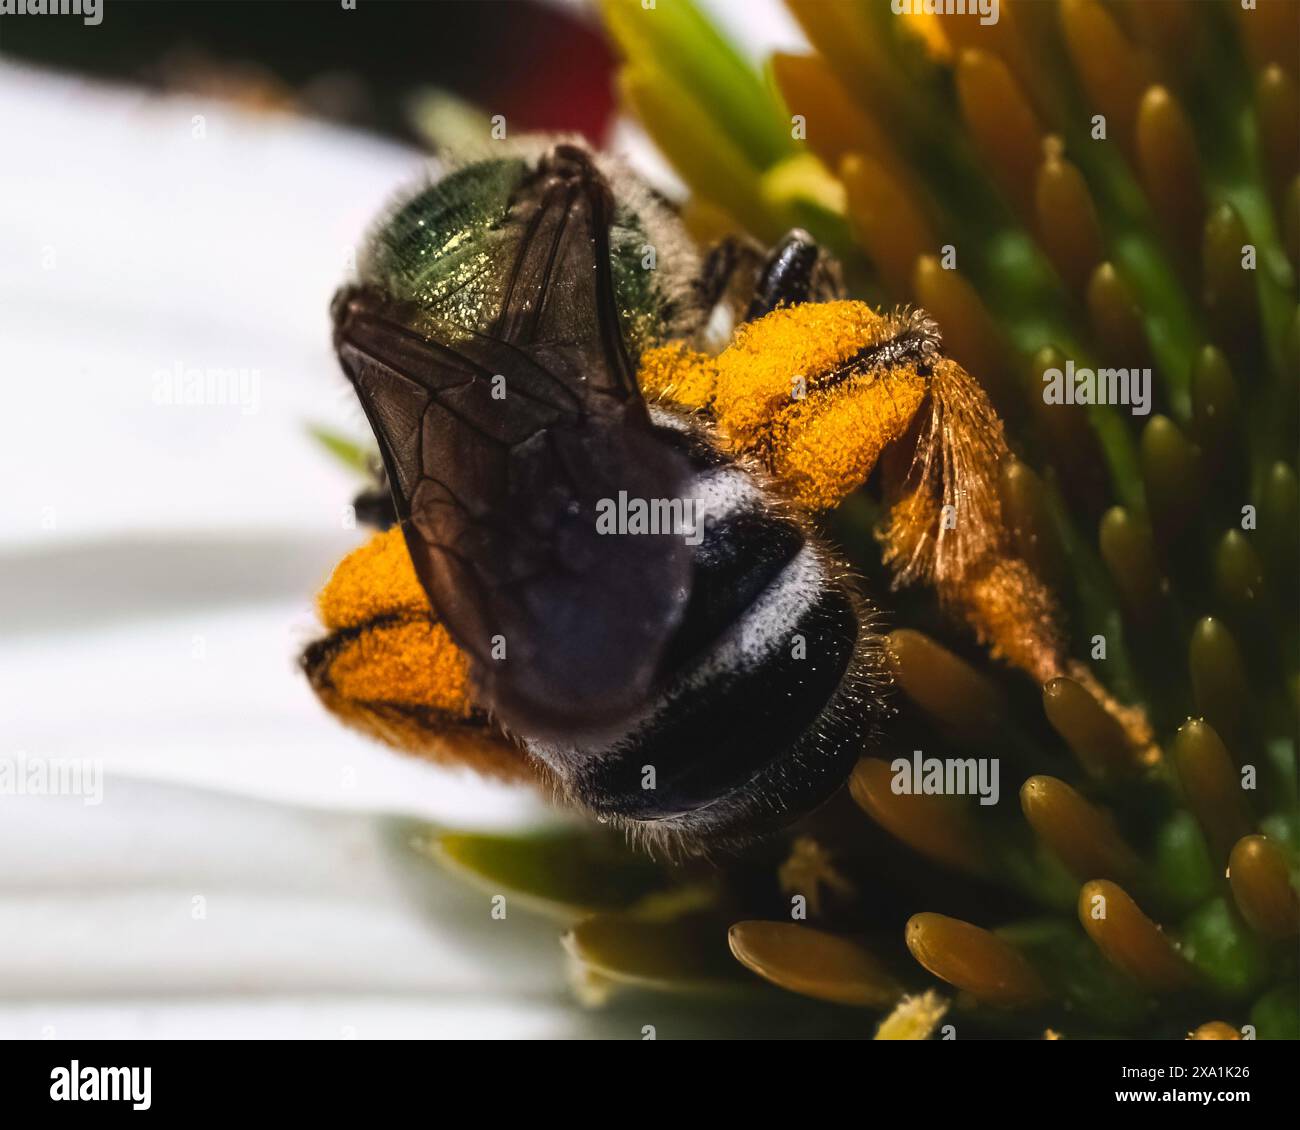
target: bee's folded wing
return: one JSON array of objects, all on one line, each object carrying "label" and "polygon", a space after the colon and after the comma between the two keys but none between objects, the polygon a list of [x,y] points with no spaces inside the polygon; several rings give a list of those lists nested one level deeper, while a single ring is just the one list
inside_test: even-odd
[{"label": "bee's folded wing", "polygon": [[532,736],[599,728],[633,709],[644,697],[689,593],[689,548],[672,534],[603,530],[597,515],[608,500],[680,498],[689,474],[684,458],[655,435],[623,347],[611,276],[608,237],[613,205],[607,185],[583,152],[562,145],[544,159],[485,242],[500,289],[498,305],[467,327],[432,305],[401,303],[365,285],[344,293],[336,305],[336,347],[378,438],[415,569],[441,620],[474,660],[474,675],[483,699],[508,725]]}]

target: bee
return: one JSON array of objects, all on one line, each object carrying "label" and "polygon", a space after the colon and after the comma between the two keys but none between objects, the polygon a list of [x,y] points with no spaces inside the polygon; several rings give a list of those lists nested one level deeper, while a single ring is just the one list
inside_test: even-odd
[{"label": "bee", "polygon": [[[826,801],[877,737],[889,713],[889,663],[874,604],[811,523],[883,464],[892,513],[882,541],[899,579],[927,581],[1001,654],[1040,677],[1065,669],[1052,597],[1010,549],[993,485],[1006,448],[1000,423],[977,384],[943,354],[937,327],[920,311],[883,314],[841,298],[835,264],[805,233],[795,232],[763,261],[731,242],[700,261],[672,210],[624,169],[573,141],[546,141],[466,165],[401,200],[371,235],[357,275],[332,301],[334,349],[374,432],[391,496],[391,526],[340,563],[318,601],[328,635],[308,647],[301,662],[319,698],[341,719],[401,749],[545,784],[560,798],[652,845],[688,853],[737,846],[791,824]],[[740,327],[722,352],[700,348],[716,306],[737,289],[749,292]],[[653,513],[690,513],[691,521],[602,523],[617,499]]]}]

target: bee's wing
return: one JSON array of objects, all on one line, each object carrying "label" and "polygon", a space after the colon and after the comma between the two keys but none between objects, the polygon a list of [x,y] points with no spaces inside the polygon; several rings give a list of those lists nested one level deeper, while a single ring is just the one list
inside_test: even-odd
[{"label": "bee's wing", "polygon": [[608,233],[613,206],[608,187],[582,151],[559,146],[518,191],[508,216],[490,235],[488,270],[502,282],[496,308],[483,320],[487,333],[440,315],[438,309],[403,307],[365,287],[344,292],[335,303],[335,345],[376,433],[415,568],[437,614],[474,660],[482,695],[508,725],[533,737],[569,733],[600,725],[633,707],[645,692],[689,594],[689,551],[680,536],[599,533],[596,503],[609,498],[680,498],[688,472],[683,457],[655,437],[621,338],[609,261]]}]

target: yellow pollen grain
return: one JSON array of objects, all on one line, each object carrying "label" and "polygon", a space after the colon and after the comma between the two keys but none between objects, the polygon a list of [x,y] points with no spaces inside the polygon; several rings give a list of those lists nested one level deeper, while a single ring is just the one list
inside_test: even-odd
[{"label": "yellow pollen grain", "polygon": [[423,618],[396,624],[382,624],[366,629],[342,646],[330,665],[329,677],[336,691],[346,700],[430,708],[464,719],[472,713],[467,659],[442,626]]},{"label": "yellow pollen grain", "polygon": [[905,327],[900,317],[880,314],[861,302],[841,301],[783,307],[740,329],[731,345],[714,359],[674,343],[644,354],[638,379],[646,396],[665,398],[685,408],[712,414],[719,441],[729,453],[755,456],[790,491],[796,504],[816,511],[834,506],[867,478],[885,446],[903,434],[925,398],[926,380],[912,367],[858,373],[830,383],[829,375],[863,349],[886,341]]},{"label": "yellow pollen grain", "polygon": [[648,400],[666,399],[684,408],[698,411],[706,409],[712,401],[716,380],[715,358],[691,350],[681,343],[675,342],[645,351],[642,355],[638,375],[639,388]]},{"label": "yellow pollen grain", "polygon": [[902,495],[892,504],[887,522],[876,532],[884,547],[884,560],[898,572],[906,568],[910,561],[934,555],[935,532],[941,517],[940,502],[919,491]]},{"label": "yellow pollen grain", "polygon": [[808,391],[816,387],[818,379],[863,348],[888,338],[894,330],[896,322],[859,302],[841,301],[783,307],[740,329],[731,345],[717,359],[718,378],[712,406],[720,425],[736,444],[747,448],[775,413],[790,405],[800,377]]},{"label": "yellow pollen grain", "polygon": [[1054,597],[1023,560],[1008,556],[992,556],[969,574],[957,599],[980,640],[990,646],[992,654],[1028,672],[1040,683],[1060,675],[1063,659],[1063,641],[1059,625],[1060,615]]},{"label": "yellow pollen grain", "polygon": [[851,378],[834,391],[812,394],[788,407],[777,420],[766,461],[774,473],[791,485],[797,504],[814,511],[833,507],[867,479],[886,445],[903,434],[925,396],[925,380],[912,370],[895,369],[885,374]]},{"label": "yellow pollen grain", "polygon": [[[831,508],[863,483],[884,456],[884,494],[891,510],[876,533],[898,584],[922,582],[933,586],[942,603],[965,620],[993,655],[1045,682],[1063,673],[1066,661],[1059,607],[1051,590],[1014,551],[997,491],[998,473],[1010,455],[1001,422],[984,389],[958,363],[935,352],[922,376],[917,367],[873,368],[845,366],[857,353],[890,340],[914,324],[915,315],[878,313],[860,302],[840,301],[784,307],[740,328],[730,346],[714,358],[675,342],[644,354],[639,378],[645,394],[712,417],[717,441],[729,454],[749,456],[762,463],[797,505],[813,511]],[[1092,680],[1088,688],[1122,725],[1137,751],[1149,746],[1149,727],[1141,713],[1119,705]],[[887,447],[905,438],[914,431],[909,449]]]},{"label": "yellow pollen grain", "polygon": [[430,605],[416,576],[401,529],[397,526],[376,535],[341,561],[317,599],[318,612],[323,624],[332,630],[353,627],[382,616],[430,614]]}]

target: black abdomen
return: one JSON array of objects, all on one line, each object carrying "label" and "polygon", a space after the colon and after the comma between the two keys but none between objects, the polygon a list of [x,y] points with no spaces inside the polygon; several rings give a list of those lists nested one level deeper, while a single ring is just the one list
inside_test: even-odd
[{"label": "black abdomen", "polygon": [[685,432],[676,442],[689,443],[697,477],[693,487],[712,517],[693,556],[691,594],[683,619],[663,658],[655,697],[619,736],[591,749],[530,742],[533,752],[549,764],[578,801],[627,825],[646,838],[677,844],[705,838],[712,844],[752,838],[799,817],[835,791],[864,749],[879,718],[881,651],[866,605],[835,573],[824,550],[802,524],[775,507],[752,476]]}]

